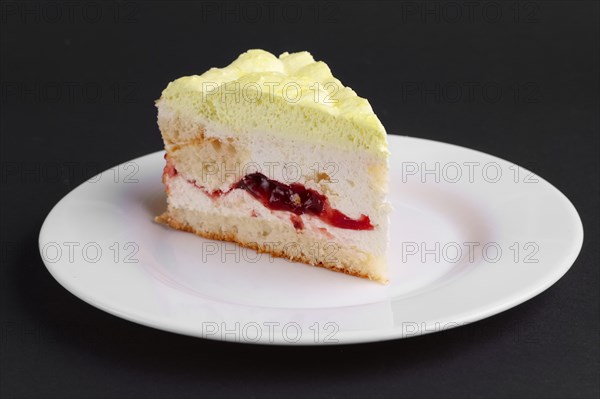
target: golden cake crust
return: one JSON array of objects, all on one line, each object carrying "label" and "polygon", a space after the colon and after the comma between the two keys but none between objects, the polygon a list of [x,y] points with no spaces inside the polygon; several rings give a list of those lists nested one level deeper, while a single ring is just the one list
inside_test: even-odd
[{"label": "golden cake crust", "polygon": [[295,260],[289,257],[283,251],[269,250],[269,246],[262,246],[255,242],[246,242],[242,240],[234,233],[225,233],[202,231],[194,228],[187,223],[183,223],[171,217],[168,211],[153,219],[158,223],[166,225],[178,230],[192,233],[203,238],[237,243],[240,246],[254,250],[260,253],[265,253],[272,256],[291,260],[318,267],[324,268],[332,271],[339,272],[353,276],[386,283],[388,281],[383,281],[375,279],[371,276],[345,269],[346,265],[342,264],[343,267],[338,267],[321,262],[316,263],[307,257],[300,254]]}]

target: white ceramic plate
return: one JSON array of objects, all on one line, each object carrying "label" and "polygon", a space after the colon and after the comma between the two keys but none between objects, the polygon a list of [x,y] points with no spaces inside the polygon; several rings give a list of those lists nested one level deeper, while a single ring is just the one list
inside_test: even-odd
[{"label": "white ceramic plate", "polygon": [[519,304],[547,289],[571,267],[580,250],[584,234],[579,216],[567,198],[546,181],[517,166],[493,156],[457,146],[415,138],[390,136],[390,201],[393,206],[389,251],[390,281],[389,286],[260,254],[231,244],[207,240],[155,224],[152,219],[166,207],[161,175],[164,164],[163,151],[148,155],[110,169],[76,188],[56,205],[46,219],[39,236],[40,253],[49,271],[62,286],[83,300],[116,316],[155,328],[193,336],[230,341],[287,344],[344,344],[401,338],[448,329],[491,316]]}]

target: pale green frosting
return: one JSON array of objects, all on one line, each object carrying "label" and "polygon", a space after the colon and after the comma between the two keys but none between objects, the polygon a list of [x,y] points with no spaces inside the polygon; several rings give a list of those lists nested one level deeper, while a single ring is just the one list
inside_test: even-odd
[{"label": "pale green frosting", "polygon": [[387,157],[387,140],[385,130],[366,99],[360,97],[350,88],[345,86],[333,76],[328,66],[322,61],[315,62],[309,52],[284,53],[277,57],[267,51],[255,49],[243,53],[229,66],[222,68],[212,68],[200,76],[186,76],[171,82],[163,92],[160,101],[164,101],[170,107],[187,115],[194,116],[229,130],[234,134],[249,131],[265,131],[292,138],[301,138],[352,149],[359,147]]}]

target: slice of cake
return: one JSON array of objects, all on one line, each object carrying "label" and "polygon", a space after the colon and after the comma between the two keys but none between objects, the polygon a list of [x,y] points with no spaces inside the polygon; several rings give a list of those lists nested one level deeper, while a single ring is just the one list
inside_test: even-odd
[{"label": "slice of cake", "polygon": [[182,77],[169,84],[157,102],[159,124],[166,150],[163,179],[168,197],[168,210],[155,220],[177,229],[191,232],[206,238],[230,241],[276,256],[382,282],[387,282],[385,255],[388,225],[388,206],[386,202],[388,159],[386,132],[368,102],[334,77],[325,62],[316,62],[308,52],[284,53],[278,57],[264,50],[249,50],[225,68],[213,68],[199,76]]}]

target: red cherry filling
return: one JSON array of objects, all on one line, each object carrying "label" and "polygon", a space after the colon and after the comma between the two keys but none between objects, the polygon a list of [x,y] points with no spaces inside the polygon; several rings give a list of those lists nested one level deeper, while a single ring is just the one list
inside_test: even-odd
[{"label": "red cherry filling", "polygon": [[[288,185],[268,178],[260,173],[253,173],[243,177],[240,181],[234,184],[231,189],[225,192],[218,190],[210,192],[192,180],[187,181],[214,199],[227,194],[233,189],[243,189],[269,209],[292,212],[291,221],[296,229],[303,229],[304,225],[299,215],[308,214],[316,216],[326,223],[335,227],[354,230],[370,230],[374,228],[368,216],[362,215],[357,219],[352,219],[338,210],[331,207],[327,197],[314,190],[306,188],[301,184],[295,183]],[[167,163],[164,169],[163,177],[174,177],[179,173],[167,157]]]},{"label": "red cherry filling", "polygon": [[369,217],[365,215],[361,215],[359,219],[353,219],[339,211],[331,207],[327,197],[312,189],[308,189],[302,185],[297,183],[289,185],[269,179],[261,173],[255,173],[244,176],[238,183],[232,187],[245,190],[269,209],[288,211],[297,215],[310,214],[318,217],[325,222],[335,227],[357,230],[371,230],[374,228],[370,221]]}]

